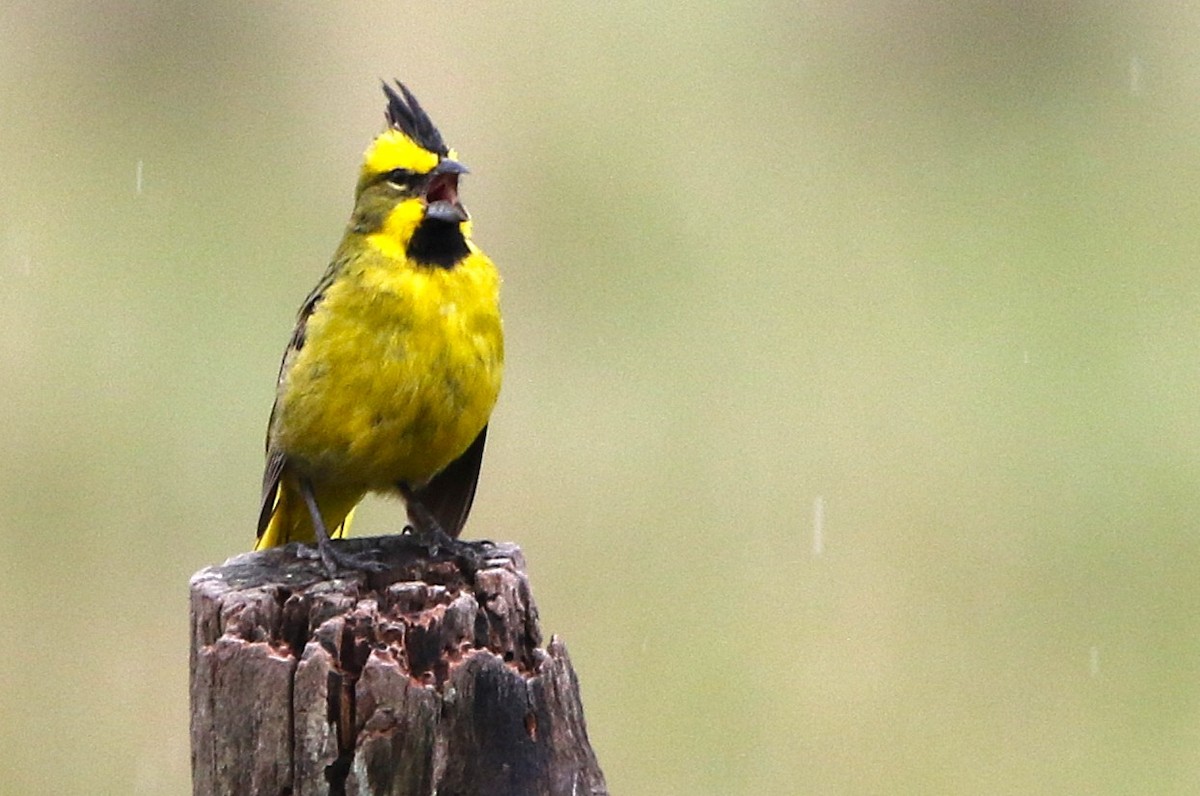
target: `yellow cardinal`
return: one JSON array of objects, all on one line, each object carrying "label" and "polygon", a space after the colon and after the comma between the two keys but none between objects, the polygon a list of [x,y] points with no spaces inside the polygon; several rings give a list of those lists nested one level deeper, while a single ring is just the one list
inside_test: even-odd
[{"label": "yellow cardinal", "polygon": [[398,493],[405,499],[413,531],[433,539],[457,538],[471,507],[481,464],[488,421],[500,390],[504,343],[499,308],[499,274],[490,259],[472,243],[469,217],[458,198],[459,177],[467,172],[410,91],[397,81],[398,92],[385,83],[387,129],[366,149],[356,189],[354,211],[328,270],[304,302],[282,362],[268,432],[257,550],[295,541],[316,542],[327,567],[358,564],[328,543],[346,533],[353,507],[369,492]]}]

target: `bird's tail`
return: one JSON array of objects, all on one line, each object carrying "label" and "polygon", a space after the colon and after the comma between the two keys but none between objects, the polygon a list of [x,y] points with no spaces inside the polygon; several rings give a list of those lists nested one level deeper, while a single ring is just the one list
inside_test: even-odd
[{"label": "bird's tail", "polygon": [[[261,550],[294,542],[315,543],[316,537],[310,513],[296,479],[286,476],[278,480],[269,520],[259,533],[254,550]],[[331,538],[342,538],[348,535],[356,504],[362,499],[362,492],[331,489],[322,489],[317,496],[317,504]]]}]

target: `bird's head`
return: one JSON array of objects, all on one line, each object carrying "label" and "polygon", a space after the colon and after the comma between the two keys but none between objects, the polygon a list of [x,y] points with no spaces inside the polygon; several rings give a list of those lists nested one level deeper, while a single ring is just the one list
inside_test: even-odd
[{"label": "bird's head", "polygon": [[383,89],[388,101],[385,117],[389,126],[366,150],[356,192],[356,206],[352,224],[356,231],[367,234],[382,234],[414,261],[428,265],[451,267],[468,254],[469,216],[458,197],[458,180],[468,170],[445,144],[440,133],[408,88],[397,80],[398,91],[384,82]]}]

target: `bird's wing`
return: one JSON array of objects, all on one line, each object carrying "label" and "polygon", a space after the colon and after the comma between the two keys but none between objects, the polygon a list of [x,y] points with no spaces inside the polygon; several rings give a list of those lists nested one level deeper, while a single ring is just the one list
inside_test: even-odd
[{"label": "bird's wing", "polygon": [[443,531],[453,538],[458,537],[470,511],[475,495],[485,444],[487,429],[486,424],[465,452],[421,487],[413,490],[414,497],[432,513]]},{"label": "bird's wing", "polygon": [[268,458],[264,473],[260,511],[257,528],[257,537],[261,538],[268,526],[278,501],[280,484],[286,462],[286,458],[281,451],[268,451]]},{"label": "bird's wing", "polygon": [[271,448],[271,433],[279,405],[279,390],[282,385],[290,360],[305,345],[307,321],[324,296],[325,292],[341,271],[345,262],[339,259],[332,262],[321,279],[305,300],[298,312],[296,324],[281,360],[277,381],[277,393],[269,418],[266,442],[267,461],[263,481],[257,535],[261,537],[268,525],[277,502],[281,477],[287,461],[283,452]]}]

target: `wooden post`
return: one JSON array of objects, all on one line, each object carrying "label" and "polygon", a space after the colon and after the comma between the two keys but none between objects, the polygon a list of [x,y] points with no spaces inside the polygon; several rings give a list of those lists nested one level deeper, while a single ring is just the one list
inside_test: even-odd
[{"label": "wooden post", "polygon": [[268,796],[472,796],[599,796],[608,790],[588,740],[576,675],[563,643],[553,637],[545,649],[520,549],[509,544],[488,547],[486,562],[476,570],[446,554],[432,558],[408,536],[390,536],[337,542],[347,551],[388,564],[386,572],[327,580],[318,560],[299,556],[299,545],[240,555],[219,566],[201,570],[191,579],[191,726],[193,793]]}]

